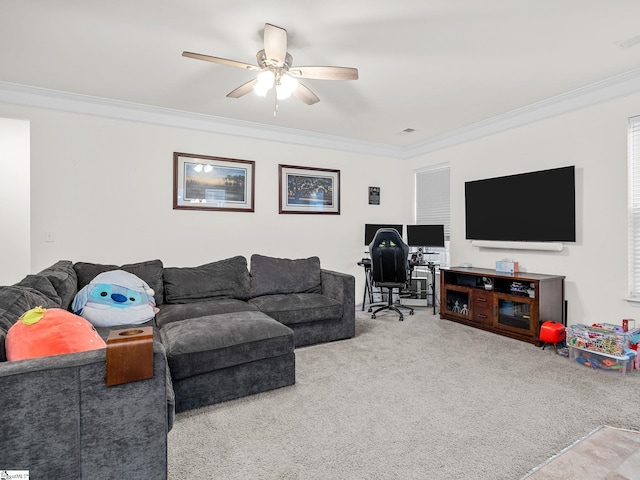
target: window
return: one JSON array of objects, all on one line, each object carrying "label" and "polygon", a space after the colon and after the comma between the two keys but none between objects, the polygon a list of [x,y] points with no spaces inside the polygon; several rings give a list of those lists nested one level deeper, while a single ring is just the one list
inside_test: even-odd
[{"label": "window", "polygon": [[425,168],[415,172],[415,224],[444,224],[445,245],[445,249],[433,249],[441,252],[440,265],[448,265],[448,256],[450,233],[450,187],[449,174],[450,168],[448,163]]},{"label": "window", "polygon": [[628,194],[629,228],[628,232],[629,238],[629,292],[630,300],[640,301],[640,117],[634,117],[629,120],[628,145],[628,153],[629,183]]}]

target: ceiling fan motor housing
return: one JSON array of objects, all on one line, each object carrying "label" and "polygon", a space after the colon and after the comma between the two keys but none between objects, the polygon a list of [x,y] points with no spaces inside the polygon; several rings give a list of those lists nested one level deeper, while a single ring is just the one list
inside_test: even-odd
[{"label": "ceiling fan motor housing", "polygon": [[284,61],[282,64],[278,61],[273,59],[268,59],[264,49],[257,52],[256,57],[258,66],[259,66],[263,69],[271,67],[275,67],[285,69],[283,70],[288,71],[292,64],[292,55],[287,52],[285,55]]}]

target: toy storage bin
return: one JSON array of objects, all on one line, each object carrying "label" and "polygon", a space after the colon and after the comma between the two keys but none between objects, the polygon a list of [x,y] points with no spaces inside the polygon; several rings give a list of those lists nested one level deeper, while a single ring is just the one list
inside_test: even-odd
[{"label": "toy storage bin", "polygon": [[620,333],[613,330],[578,324],[567,327],[566,335],[567,345],[576,347],[609,355],[621,356],[629,345],[628,339]]},{"label": "toy storage bin", "polygon": [[597,352],[570,345],[569,348],[570,354],[570,358],[575,360],[579,363],[592,368],[614,371],[619,371],[623,375],[633,369],[635,354],[631,352],[621,356],[616,356],[604,353]]}]

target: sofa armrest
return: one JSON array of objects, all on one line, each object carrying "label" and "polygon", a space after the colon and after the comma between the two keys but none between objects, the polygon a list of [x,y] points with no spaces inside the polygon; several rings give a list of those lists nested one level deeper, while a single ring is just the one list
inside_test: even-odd
[{"label": "sofa armrest", "polygon": [[3,406],[0,410],[0,436],[3,440],[0,455],[4,463],[12,468],[28,470],[33,478],[167,478],[167,435],[173,420],[173,396],[164,348],[160,343],[154,342],[154,375],[151,379],[109,387],[106,384],[106,349],[11,362],[0,362],[0,389],[3,393]]},{"label": "sofa armrest", "polygon": [[321,278],[322,294],[341,303],[343,308],[342,322],[343,333],[346,339],[355,336],[355,277],[352,275],[324,269],[321,269]]}]

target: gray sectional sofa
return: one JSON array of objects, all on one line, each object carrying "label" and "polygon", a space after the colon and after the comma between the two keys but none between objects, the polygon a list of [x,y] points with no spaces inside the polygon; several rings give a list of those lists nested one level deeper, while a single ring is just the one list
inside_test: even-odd
[{"label": "gray sectional sofa", "polygon": [[[0,287],[0,436],[3,440],[0,455],[0,469],[27,469],[34,478],[102,479],[107,478],[167,478],[167,435],[173,424],[174,413],[288,385],[295,383],[295,347],[348,338],[355,334],[355,282],[353,276],[321,269],[318,257],[294,260],[252,255],[249,269],[245,258],[239,256],[195,267],[166,267],[158,260],[122,265],[62,261],[11,286]],[[154,289],[159,312],[148,324],[154,328],[154,375],[152,379],[107,387],[105,383],[105,349],[12,362],[7,362],[4,348],[7,331],[23,312],[37,306],[68,309],[76,293],[101,272],[122,269],[138,276]],[[110,329],[97,328],[105,339]]]}]

